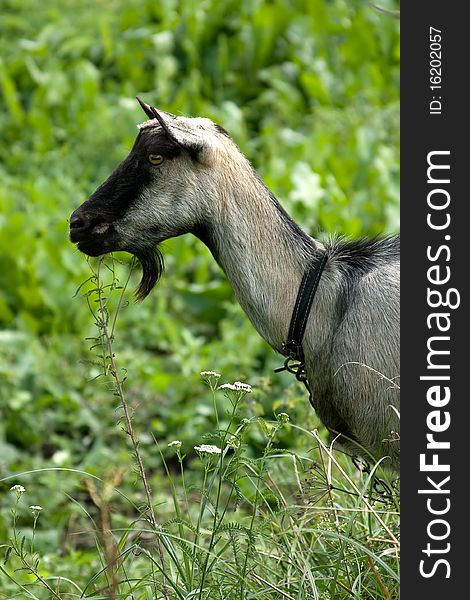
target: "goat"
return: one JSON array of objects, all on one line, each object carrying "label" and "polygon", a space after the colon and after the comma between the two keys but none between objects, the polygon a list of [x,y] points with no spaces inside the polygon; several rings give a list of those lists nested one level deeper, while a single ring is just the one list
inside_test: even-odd
[{"label": "goat", "polygon": [[302,345],[305,358],[305,370],[314,407],[320,419],[330,432],[340,435],[341,444],[356,455],[385,457],[391,469],[399,469],[399,447],[398,386],[395,382],[399,372],[399,237],[350,241],[338,239],[323,243],[310,237],[288,215],[262,181],[226,131],[209,119],[178,117],[155,109],[139,100],[149,119],[139,125],[138,135],[128,156],[82,205],[70,217],[70,240],[90,257],[121,250],[134,254],[142,264],[142,277],[137,293],[138,300],[145,298],[157,282],[163,270],[163,258],[157,245],[171,237],[192,233],[205,243],[229,280],[240,304],[259,333],[277,352],[282,352],[301,279],[319,250],[327,252],[327,260],[308,320]]}]

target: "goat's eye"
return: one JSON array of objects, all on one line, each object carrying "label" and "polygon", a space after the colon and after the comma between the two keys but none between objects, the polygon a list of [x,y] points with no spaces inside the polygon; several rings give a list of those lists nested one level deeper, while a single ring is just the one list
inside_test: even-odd
[{"label": "goat's eye", "polygon": [[158,154],[152,154],[152,153],[148,155],[148,159],[151,164],[155,165],[159,165],[163,163],[164,159],[164,158],[162,155]]}]

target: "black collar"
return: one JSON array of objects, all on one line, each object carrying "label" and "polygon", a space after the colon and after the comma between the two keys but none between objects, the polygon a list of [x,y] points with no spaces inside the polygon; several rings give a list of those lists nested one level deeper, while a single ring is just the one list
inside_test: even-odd
[{"label": "black collar", "polygon": [[282,345],[282,353],[290,359],[300,361],[303,366],[304,360],[304,355],[302,343],[310,310],[317,290],[320,279],[328,257],[326,251],[318,251],[316,258],[306,271],[302,279],[291,319],[287,342]]}]

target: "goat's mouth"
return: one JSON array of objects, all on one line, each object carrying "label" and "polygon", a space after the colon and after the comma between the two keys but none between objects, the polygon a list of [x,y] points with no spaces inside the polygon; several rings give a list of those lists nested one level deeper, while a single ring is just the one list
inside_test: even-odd
[{"label": "goat's mouth", "polygon": [[109,239],[97,238],[88,238],[80,240],[74,240],[71,235],[71,241],[76,244],[77,248],[83,253],[91,257],[95,257],[111,252],[119,249],[114,245],[113,245]]},{"label": "goat's mouth", "polygon": [[112,223],[104,222],[100,222],[92,226],[84,227],[75,226],[71,223],[69,234],[69,238],[72,243],[76,244],[79,250],[85,254],[95,257],[119,249],[117,235]]},{"label": "goat's mouth", "polygon": [[100,222],[91,225],[85,222],[85,227],[83,218],[71,220],[69,236],[71,242],[75,244],[82,253],[92,257],[96,257],[116,251],[124,251],[133,254],[141,264],[142,268],[141,280],[135,294],[138,301],[143,300],[151,291],[158,281],[164,269],[163,257],[155,242],[159,240],[150,240],[133,243],[123,239],[116,230],[112,222]]}]

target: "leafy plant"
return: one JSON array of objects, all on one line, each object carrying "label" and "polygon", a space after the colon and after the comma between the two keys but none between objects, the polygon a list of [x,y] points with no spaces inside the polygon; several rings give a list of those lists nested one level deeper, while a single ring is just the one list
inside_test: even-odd
[{"label": "leafy plant", "polygon": [[[87,0],[3,0],[0,24],[0,525],[0,543],[10,547],[15,529],[29,558],[39,556],[40,577],[55,577],[52,587],[72,596],[92,596],[119,580],[119,593],[152,598],[161,560],[146,544],[158,532],[142,520],[148,500],[132,471],[132,450],[125,443],[114,397],[101,374],[103,363],[88,351],[98,333],[86,303],[73,298],[81,282],[90,276],[85,260],[67,241],[68,216],[128,152],[142,116],[134,98],[137,93],[168,112],[210,116],[226,128],[294,219],[316,235],[373,235],[398,230],[399,150],[399,21],[361,1],[286,0],[266,1],[113,0],[112,4]],[[192,552],[199,556],[191,587],[206,590],[209,595],[240,593],[277,597],[396,597],[397,545],[341,473],[340,467],[370,500],[370,479],[335,453],[331,459],[310,432],[318,425],[300,386],[283,375],[270,375],[280,361],[252,329],[208,251],[196,240],[186,236],[165,243],[167,271],[157,290],[139,306],[125,292],[119,311],[119,336],[112,344],[128,376],[124,387],[159,521],[183,565]],[[228,503],[230,520],[214,527],[214,483],[207,497],[197,545],[189,527],[177,521],[175,497],[183,519],[195,526],[201,505],[204,465],[192,449],[205,442],[226,450],[220,431],[228,431],[230,403],[221,390],[209,393],[197,374],[209,368],[252,385],[229,435],[247,418],[238,450],[227,450],[221,467],[213,464],[207,480],[230,464],[239,486]],[[50,597],[50,593],[24,572],[15,572],[20,559],[13,550],[0,578],[0,596]],[[30,553],[34,519],[20,501],[13,525],[10,486],[24,484],[31,505],[44,507],[34,527],[34,552]],[[116,255],[113,270],[117,283],[138,277],[125,255]],[[396,538],[396,505],[379,504],[377,513]],[[290,421],[277,429],[270,453],[265,454],[269,432],[279,424],[272,414],[289,413]],[[184,485],[175,449],[167,446],[173,439],[182,441]],[[231,488],[225,479],[221,485],[220,502],[228,501]],[[168,573],[179,586],[183,578],[175,565]],[[120,561],[110,570],[114,538]],[[167,546],[162,547],[166,566],[172,564]],[[255,511],[254,534],[249,537],[249,520]],[[397,2],[386,0],[384,9],[397,10]],[[112,537],[103,525],[110,514]],[[188,535],[194,544],[183,550]],[[79,291],[89,293],[92,281]],[[8,575],[23,586],[20,592]]]}]

